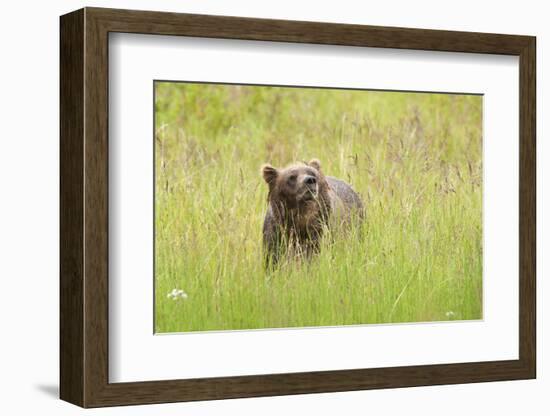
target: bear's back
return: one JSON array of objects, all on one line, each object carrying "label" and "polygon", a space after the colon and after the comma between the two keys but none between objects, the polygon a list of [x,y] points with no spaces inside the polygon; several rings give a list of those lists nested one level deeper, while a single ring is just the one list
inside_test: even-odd
[{"label": "bear's back", "polygon": [[352,188],[349,184],[344,181],[334,177],[326,176],[326,179],[330,187],[336,195],[348,209],[355,209],[363,212],[363,205],[362,201],[360,197]]}]

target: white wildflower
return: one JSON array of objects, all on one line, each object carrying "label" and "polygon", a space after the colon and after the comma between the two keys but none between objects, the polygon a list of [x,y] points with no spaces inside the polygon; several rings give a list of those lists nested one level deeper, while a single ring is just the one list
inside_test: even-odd
[{"label": "white wildflower", "polygon": [[174,288],[171,292],[168,293],[167,297],[173,299],[171,300],[186,299],[188,298],[188,294],[183,291],[183,290]]},{"label": "white wildflower", "polygon": [[456,314],[452,311],[449,311],[445,313],[446,317],[450,319],[452,319],[455,315]]}]

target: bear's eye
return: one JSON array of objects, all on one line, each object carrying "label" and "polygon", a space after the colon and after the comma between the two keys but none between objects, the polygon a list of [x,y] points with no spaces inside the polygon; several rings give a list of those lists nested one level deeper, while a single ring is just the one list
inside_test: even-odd
[{"label": "bear's eye", "polygon": [[289,175],[288,182],[290,184],[291,184],[295,182],[297,178],[297,175],[291,175],[290,177]]}]

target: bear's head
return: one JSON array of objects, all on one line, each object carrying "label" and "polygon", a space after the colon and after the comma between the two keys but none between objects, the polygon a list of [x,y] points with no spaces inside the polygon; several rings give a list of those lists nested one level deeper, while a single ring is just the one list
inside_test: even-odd
[{"label": "bear's head", "polygon": [[300,211],[309,210],[316,210],[320,207],[322,208],[327,204],[328,198],[328,184],[321,170],[320,163],[316,158],[307,163],[301,163],[292,165],[285,168],[278,169],[268,164],[262,166],[261,173],[269,188],[268,198],[273,207],[280,207],[286,210],[295,210]]}]

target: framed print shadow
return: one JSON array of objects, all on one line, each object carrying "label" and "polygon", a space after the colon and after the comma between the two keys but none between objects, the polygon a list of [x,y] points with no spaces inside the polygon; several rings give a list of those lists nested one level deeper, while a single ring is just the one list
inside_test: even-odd
[{"label": "framed print shadow", "polygon": [[522,36],[92,8],[84,8],[60,18],[60,398],[83,407],[94,407],[527,379],[536,378],[536,182],[535,171],[536,149],[536,38]]}]

